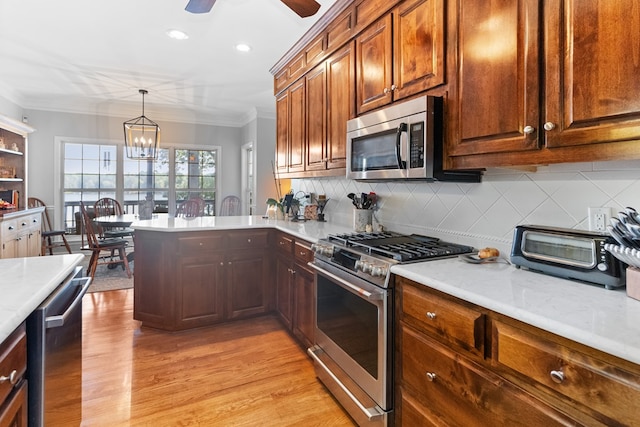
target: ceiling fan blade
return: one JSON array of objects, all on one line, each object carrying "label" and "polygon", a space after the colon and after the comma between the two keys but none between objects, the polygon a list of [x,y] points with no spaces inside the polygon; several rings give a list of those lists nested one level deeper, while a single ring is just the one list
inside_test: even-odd
[{"label": "ceiling fan blade", "polygon": [[280,0],[302,18],[307,17],[314,15],[319,9],[321,5],[314,0]]},{"label": "ceiling fan blade", "polygon": [[216,0],[190,0],[185,8],[186,11],[197,14],[200,13],[208,13],[212,8]]}]

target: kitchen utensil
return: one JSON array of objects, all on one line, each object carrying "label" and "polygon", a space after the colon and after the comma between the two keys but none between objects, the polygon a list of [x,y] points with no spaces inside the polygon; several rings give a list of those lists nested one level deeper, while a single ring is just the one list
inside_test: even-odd
[{"label": "kitchen utensil", "polygon": [[351,198],[353,205],[357,208],[355,209],[360,209],[360,202],[357,196],[353,193],[349,193],[347,196],[350,200]]}]

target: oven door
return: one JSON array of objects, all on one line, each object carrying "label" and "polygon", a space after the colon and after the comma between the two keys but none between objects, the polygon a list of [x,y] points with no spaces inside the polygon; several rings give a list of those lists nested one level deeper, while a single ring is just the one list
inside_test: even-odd
[{"label": "oven door", "polygon": [[392,301],[392,289],[380,288],[341,269],[317,259],[311,265],[315,270],[316,313],[315,346],[309,350],[309,354],[315,359],[317,375],[360,425],[387,425],[387,419],[392,408]]}]

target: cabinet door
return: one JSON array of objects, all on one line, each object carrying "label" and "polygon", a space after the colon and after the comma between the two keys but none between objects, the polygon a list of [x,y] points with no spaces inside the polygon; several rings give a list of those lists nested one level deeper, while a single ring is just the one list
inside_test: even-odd
[{"label": "cabinet door", "polygon": [[27,405],[27,381],[23,381],[22,385],[20,385],[9,400],[4,405],[0,406],[2,409],[0,412],[0,427],[28,427],[27,418],[28,418]]},{"label": "cabinet door", "polygon": [[457,17],[457,53],[457,65],[453,72],[451,89],[452,93],[449,111],[449,154],[454,156],[490,153],[537,150],[539,146],[538,135],[540,92],[539,58],[540,54],[539,37],[539,2],[535,0],[499,0],[491,2],[481,2],[474,0],[458,0],[456,13],[452,16]]},{"label": "cabinet door", "polygon": [[444,83],[444,9],[443,0],[417,0],[405,2],[394,11],[393,34],[393,54],[394,58],[393,85],[393,96],[395,100],[407,97]]},{"label": "cabinet door", "polygon": [[289,92],[286,91],[277,97],[276,102],[276,113],[277,117],[276,124],[276,170],[280,173],[285,173],[288,171],[289,133]]},{"label": "cabinet door", "polygon": [[271,308],[271,299],[267,287],[270,274],[267,261],[263,251],[241,251],[227,256],[226,271],[226,297],[227,307],[226,318],[235,319],[268,312]]},{"label": "cabinet door", "polygon": [[298,172],[304,170],[304,154],[306,142],[305,81],[303,77],[289,88],[289,101],[290,105],[289,116],[289,122],[290,126],[289,133],[289,143],[288,172]]},{"label": "cabinet door", "polygon": [[306,170],[324,170],[326,166],[327,120],[327,103],[326,64],[322,63],[311,71],[306,76],[307,106],[306,110],[307,130],[306,165]]},{"label": "cabinet door", "polygon": [[177,280],[179,284],[177,288],[176,303],[178,314],[178,323],[180,329],[203,326],[224,320],[224,282],[222,273],[225,266],[223,255],[219,254],[208,254],[207,256],[193,257],[184,257],[180,260]]},{"label": "cabinet door", "polygon": [[290,330],[292,326],[293,302],[292,275],[292,264],[291,257],[278,254],[276,257],[276,309],[281,319],[288,329]]},{"label": "cabinet door", "polygon": [[[545,3],[545,38],[546,42],[545,59],[546,90],[545,95],[545,128],[551,128],[546,134],[546,147],[558,147],[591,144],[599,142],[639,140],[640,136],[640,80],[639,75],[640,35],[637,24],[637,0],[600,1],[594,0],[565,0]],[[637,146],[630,149],[637,154]],[[585,160],[590,156],[585,152]]]},{"label": "cabinet door", "polygon": [[392,14],[387,14],[360,34],[356,39],[356,65],[357,87],[356,91],[357,101],[357,113],[360,114],[390,103],[392,99],[392,65],[393,61],[392,50]]},{"label": "cabinet door", "polygon": [[294,290],[295,304],[293,328],[294,335],[300,340],[305,347],[310,347],[314,342],[315,319],[314,282],[314,276],[312,272],[300,264],[296,264],[294,278]]},{"label": "cabinet door", "polygon": [[327,169],[342,168],[346,167],[346,122],[355,116],[355,62],[354,43],[349,43],[330,57],[327,61],[327,121],[328,125],[327,134]]}]

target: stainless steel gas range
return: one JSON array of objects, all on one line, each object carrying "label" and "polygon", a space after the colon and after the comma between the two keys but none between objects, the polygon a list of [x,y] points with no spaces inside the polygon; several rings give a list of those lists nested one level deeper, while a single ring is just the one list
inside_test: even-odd
[{"label": "stainless steel gas range", "polygon": [[390,269],[394,264],[423,261],[472,252],[472,247],[442,241],[431,237],[384,232],[331,235],[312,246],[315,257],[311,265],[315,271],[316,316],[315,345],[308,350],[314,361],[316,374],[360,426],[387,426],[391,424],[393,408],[393,287]]}]

